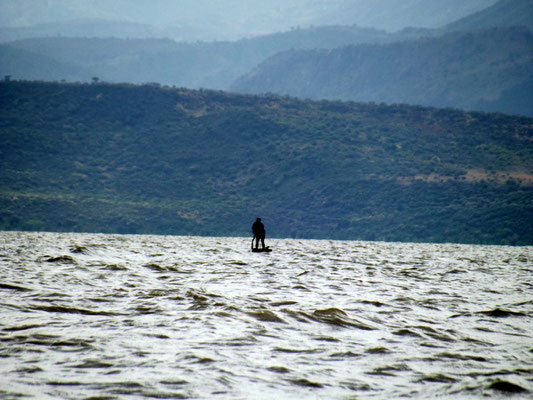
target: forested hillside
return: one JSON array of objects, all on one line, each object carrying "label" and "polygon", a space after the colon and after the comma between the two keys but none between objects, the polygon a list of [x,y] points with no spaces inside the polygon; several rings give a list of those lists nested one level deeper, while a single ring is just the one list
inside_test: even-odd
[{"label": "forested hillside", "polygon": [[231,89],[244,93],[263,93],[268,92],[314,99],[335,99],[415,104],[503,112],[533,116],[533,77],[533,34],[525,28],[497,28],[482,31],[454,33],[439,37],[379,46],[364,45],[343,47],[332,50],[297,50],[280,53],[264,62],[259,67],[236,82]]},{"label": "forested hillside", "polygon": [[63,84],[13,81],[0,83],[0,229],[215,235],[249,235],[250,223],[258,216],[264,218],[269,236],[319,238],[511,244],[533,244],[533,119],[496,114],[466,113],[459,110],[321,101],[317,102],[270,96],[252,96],[151,86],[96,84]]}]

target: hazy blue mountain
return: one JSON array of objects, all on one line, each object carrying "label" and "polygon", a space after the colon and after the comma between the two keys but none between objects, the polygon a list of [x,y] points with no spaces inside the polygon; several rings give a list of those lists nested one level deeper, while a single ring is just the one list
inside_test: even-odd
[{"label": "hazy blue mountain", "polygon": [[60,0],[35,1],[31,0],[1,0],[0,8],[0,40],[5,41],[24,38],[59,35],[63,36],[102,37],[110,36],[138,38],[167,37],[180,41],[211,40],[231,40],[283,31],[298,27],[333,25],[357,25],[393,31],[409,26],[435,28],[458,19],[492,5],[497,0],[290,0],[226,0],[222,1],[202,0],[112,0],[94,0],[90,1]]},{"label": "hazy blue mountain", "polygon": [[[340,0],[270,0],[266,2],[262,0],[226,0],[222,1],[200,0],[148,0],[98,0],[86,1],[64,0],[49,0],[45,2],[38,2],[30,0],[3,0],[0,4],[0,26],[17,29],[6,29],[1,33],[10,37],[17,34],[17,38],[35,37],[35,32],[44,30],[57,33],[63,36],[72,36],[73,31],[78,36],[93,36],[93,26],[81,23],[87,19],[100,20],[103,27],[102,32],[94,36],[106,37],[106,31],[114,30],[117,37],[127,37],[131,26],[119,22],[116,27],[106,27],[105,23],[112,24],[116,21],[123,21],[138,24],[139,29],[137,33],[128,37],[140,38],[153,37],[167,37],[182,41],[197,40],[234,40],[244,37],[288,30],[292,27],[309,25],[311,20],[320,15],[326,10],[336,6]],[[73,26],[80,21],[77,31]]]},{"label": "hazy blue mountain", "polygon": [[[132,82],[136,83],[151,82],[195,88],[204,87],[208,88],[227,89],[240,76],[248,72],[267,58],[278,52],[291,49],[333,48],[350,44],[367,43],[384,43],[396,40],[397,36],[382,31],[354,26],[332,26],[303,29],[297,29],[287,32],[231,42],[189,43],[180,43],[170,40],[156,39],[76,38],[49,38],[27,39],[9,43],[10,46],[54,58],[60,62],[78,65],[91,70],[103,80],[115,82]],[[9,74],[21,79],[27,78],[22,72],[17,70],[15,61]]]},{"label": "hazy blue mountain", "polygon": [[66,22],[60,22],[34,25],[27,27],[6,27],[0,28],[0,41],[5,42],[28,38],[43,37],[106,37],[129,38],[164,37],[160,31],[151,26],[137,23],[120,21],[111,21],[99,19],[91,19],[89,20],[78,20]]},{"label": "hazy blue mountain", "polygon": [[533,65],[533,34],[525,28],[496,28],[490,30],[467,33],[455,33],[436,38],[427,38],[414,41],[381,45],[348,46],[331,50],[296,50],[280,53],[267,60],[252,72],[238,80],[232,88],[241,93],[262,93],[267,92],[313,99],[336,99],[429,105],[444,107],[458,107],[468,109],[495,110],[505,112],[533,115],[533,99],[527,88],[531,88]]},{"label": "hazy blue mountain", "polygon": [[207,0],[153,0],[149,1],[141,0],[93,0],[89,1],[69,0],[49,0],[40,3],[33,0],[3,0],[0,4],[0,26],[26,26],[45,23],[64,22],[77,19],[92,18],[129,21],[138,23],[158,25],[169,24],[177,21],[190,20],[197,18],[222,17],[226,13],[226,19],[240,19],[244,16],[261,15],[272,13],[279,9],[283,10],[298,7],[309,7],[317,3],[327,4],[327,1],[299,0],[286,1],[278,0],[271,0],[267,2],[260,0],[226,0],[222,2]]},{"label": "hazy blue mountain", "polygon": [[497,0],[373,0],[346,0],[328,10],[316,20],[316,24],[354,24],[392,31],[397,31],[407,27],[436,28],[481,10],[494,4]]},{"label": "hazy blue mountain", "polygon": [[[86,81],[97,75],[103,81],[140,83],[151,82],[193,88],[229,89],[238,78],[244,75],[249,75],[232,88],[247,91],[278,91],[277,84],[285,92],[313,97],[344,98],[379,101],[409,102],[527,113],[529,94],[527,80],[522,82],[523,71],[517,71],[518,77],[493,77],[492,82],[506,82],[497,88],[493,84],[482,88],[479,95],[474,94],[474,89],[456,82],[456,75],[469,75],[469,71],[449,73],[447,67],[453,70],[454,56],[451,65],[438,54],[433,58],[445,64],[433,68],[450,78],[450,87],[446,88],[446,78],[441,76],[426,90],[424,80],[428,78],[421,61],[405,52],[418,51],[416,45],[399,44],[398,51],[388,47],[389,57],[401,56],[404,75],[396,76],[397,69],[387,70],[392,64],[390,59],[378,61],[373,59],[381,47],[361,53],[361,57],[371,57],[352,68],[348,60],[328,60],[323,52],[309,53],[320,58],[322,66],[329,65],[330,71],[324,74],[326,82],[337,79],[336,87],[323,86],[317,75],[313,77],[298,72],[298,65],[291,65],[292,58],[286,54],[264,63],[258,70],[250,74],[253,69],[275,54],[292,49],[332,49],[349,45],[366,44],[378,45],[409,40],[418,40],[421,36],[436,37],[453,28],[452,24],[444,29],[409,28],[393,34],[380,30],[350,26],[326,26],[301,29],[295,28],[286,32],[233,41],[201,42],[177,42],[166,39],[118,39],[136,34],[158,37],[166,29],[191,31],[194,27],[182,24],[168,25],[164,28],[156,28],[136,22],[113,23],[102,19],[84,20],[72,23],[40,25],[34,33],[51,37],[21,40],[8,43],[12,47],[27,51],[9,60],[5,56],[0,61],[0,70],[16,79],[33,79],[37,76],[47,76],[53,80]],[[279,2],[259,7],[256,14],[250,13],[252,2],[234,14],[244,21],[251,21],[250,16],[270,12],[275,14],[290,9],[295,13],[305,5],[310,7],[305,16],[310,22],[312,14],[321,10],[325,21],[330,10],[344,7],[345,11],[342,15],[349,16],[349,10],[367,8],[367,12],[380,3],[384,12],[391,12],[385,5],[389,0],[379,0],[375,3],[362,0],[325,2],[321,0],[298,0],[284,5]],[[108,18],[116,15],[126,3],[122,1],[107,3],[95,14],[87,3],[62,0],[51,0],[49,10],[32,16],[35,10],[27,10],[27,20],[53,18],[47,12],[60,4],[66,7],[58,18],[87,15],[97,18]],[[461,24],[475,28],[497,22],[496,14],[501,13],[509,24],[521,24],[531,0],[518,0],[514,2],[501,2],[473,17],[477,24],[468,23],[468,17]],[[357,94],[353,94],[352,79],[345,76],[358,70],[364,65],[371,66],[370,76],[375,78],[367,81],[364,76],[357,76],[367,88],[363,90],[356,85]],[[417,9],[422,10],[422,3],[414,0],[405,0],[401,10],[396,8],[400,2],[391,3],[396,13],[410,15]],[[201,11],[201,2],[181,7],[181,18],[193,20]],[[446,14],[445,8],[456,3],[428,1],[424,10],[432,10],[435,14],[441,6],[441,14]],[[89,31],[91,36],[112,35],[116,38],[97,38],[57,37],[58,27],[75,37]],[[476,0],[458,7],[453,15],[475,8],[481,8],[488,0]],[[39,63],[34,61],[36,55],[46,56],[47,74],[36,75]],[[514,73],[514,65],[503,67],[491,65],[484,70],[498,69],[500,74]],[[127,10],[121,17],[141,21],[139,10]],[[257,73],[282,61],[283,65],[278,73]],[[170,3],[165,0],[158,3],[160,9],[152,7],[147,13],[162,12]],[[288,68],[288,76],[295,73],[297,79],[284,84],[284,68]],[[213,5],[209,12],[218,15],[225,10],[219,5]],[[238,8],[240,0],[226,2],[228,9]],[[480,57],[490,57],[479,62],[489,62],[497,55],[484,53]],[[306,89],[297,88],[299,82],[304,76],[308,80],[302,84]],[[444,54],[454,53],[447,43]],[[11,28],[10,32],[18,35],[21,28]],[[224,18],[220,18],[213,26],[226,23]],[[3,2],[0,6],[10,5],[16,9],[15,3]],[[336,57],[345,50],[330,51]],[[51,60],[59,67],[53,72]],[[434,41],[432,45],[439,46],[445,42]],[[383,87],[393,77],[390,88]],[[421,69],[420,81],[414,74]],[[509,50],[497,45],[506,55]],[[492,32],[490,37],[498,36],[498,32]],[[470,56],[460,51],[456,55]],[[464,60],[463,65],[468,66],[469,60]],[[384,78],[378,72],[388,73]],[[463,92],[472,93],[464,98]],[[261,83],[259,77],[268,79]],[[159,22],[166,20],[160,15]],[[338,74],[337,78],[327,75]]]},{"label": "hazy blue mountain", "polygon": [[445,26],[444,29],[448,31],[464,31],[478,29],[484,29],[492,27],[524,26],[533,31],[533,0],[500,0],[495,4],[488,8],[468,16]]},{"label": "hazy blue mountain", "polygon": [[0,45],[0,77],[11,76],[17,79],[23,78],[29,80],[54,80],[58,81],[63,80],[73,81],[82,80],[90,80],[94,75],[90,71],[78,65],[67,63],[42,55],[4,45]]}]

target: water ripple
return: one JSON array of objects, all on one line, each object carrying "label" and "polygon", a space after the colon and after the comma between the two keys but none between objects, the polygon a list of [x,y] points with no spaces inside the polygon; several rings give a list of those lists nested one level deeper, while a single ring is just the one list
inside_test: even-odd
[{"label": "water ripple", "polygon": [[0,232],[0,240],[5,243],[0,261],[0,313],[0,398],[70,399],[75,398],[111,399],[266,398],[300,399],[345,398],[500,398],[527,399],[533,393],[533,338],[531,327],[533,312],[533,247],[521,247],[298,240],[271,240],[272,254],[250,253],[247,238],[206,238],[161,236]]}]

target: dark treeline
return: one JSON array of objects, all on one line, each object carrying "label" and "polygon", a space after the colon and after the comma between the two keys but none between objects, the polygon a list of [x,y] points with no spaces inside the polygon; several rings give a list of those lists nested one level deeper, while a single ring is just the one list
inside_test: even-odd
[{"label": "dark treeline", "polygon": [[269,236],[290,237],[507,244],[533,244],[533,131],[531,118],[401,105],[301,100],[271,95],[260,96],[240,95],[214,91],[161,87],[155,85],[69,84],[13,81],[0,83],[0,229],[212,235],[248,235],[250,223],[259,215],[265,220]]}]

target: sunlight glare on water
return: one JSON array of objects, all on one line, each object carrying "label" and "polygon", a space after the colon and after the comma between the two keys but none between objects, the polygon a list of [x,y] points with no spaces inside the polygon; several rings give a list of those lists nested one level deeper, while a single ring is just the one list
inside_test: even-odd
[{"label": "sunlight glare on water", "polygon": [[274,250],[271,254],[250,253],[250,239],[125,235],[0,232],[0,398],[72,399],[93,398],[109,399],[182,398],[260,399],[437,398],[531,398],[533,387],[533,247],[522,247],[273,239],[267,242]]}]

